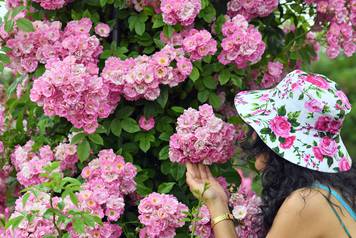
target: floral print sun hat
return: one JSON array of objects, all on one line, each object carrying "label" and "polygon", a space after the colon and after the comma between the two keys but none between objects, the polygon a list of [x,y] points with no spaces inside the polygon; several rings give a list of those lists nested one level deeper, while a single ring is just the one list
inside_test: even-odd
[{"label": "floral print sun hat", "polygon": [[322,172],[333,173],[348,171],[351,167],[352,161],[340,136],[340,131],[345,115],[351,111],[351,106],[346,96],[342,91],[337,89],[336,83],[330,80],[325,76],[317,74],[309,74],[299,70],[295,70],[287,75],[275,88],[263,90],[242,91],[235,96],[235,106],[241,118],[254,129],[267,146],[268,146],[276,153],[283,158],[297,165],[310,169]]}]

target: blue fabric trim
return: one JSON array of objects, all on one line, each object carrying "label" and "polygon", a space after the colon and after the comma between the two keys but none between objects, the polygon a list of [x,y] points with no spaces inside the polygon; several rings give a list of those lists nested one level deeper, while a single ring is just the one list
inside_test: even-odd
[{"label": "blue fabric trim", "polygon": [[327,186],[323,185],[319,183],[315,183],[314,186],[331,193],[341,204],[348,212],[355,221],[356,221],[356,214],[355,212],[347,203],[336,191]]}]

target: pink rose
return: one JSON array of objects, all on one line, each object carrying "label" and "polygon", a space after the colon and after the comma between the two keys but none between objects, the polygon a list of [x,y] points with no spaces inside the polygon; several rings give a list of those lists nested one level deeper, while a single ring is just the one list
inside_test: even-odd
[{"label": "pink rose", "polygon": [[151,118],[147,119],[143,116],[141,116],[139,120],[139,124],[140,128],[146,131],[148,131],[155,127],[155,121],[154,117],[149,117]]},{"label": "pink rose", "polygon": [[351,109],[351,105],[347,97],[343,91],[339,90],[336,94],[341,101],[344,106],[347,110],[350,110]]},{"label": "pink rose", "polygon": [[351,166],[349,162],[346,157],[343,157],[339,162],[339,171],[347,171],[351,169]]},{"label": "pink rose", "polygon": [[285,137],[285,142],[280,144],[281,148],[286,149],[290,149],[294,143],[294,142],[296,138],[295,136],[291,136],[286,138]]},{"label": "pink rose", "polygon": [[324,157],[322,153],[321,152],[319,147],[314,147],[312,148],[315,158],[317,158],[319,161],[323,161]]},{"label": "pink rose", "polygon": [[337,151],[337,143],[332,139],[326,136],[327,137],[323,137],[322,141],[321,141],[319,146],[320,150],[320,152],[324,155],[333,157]]},{"label": "pink rose", "polygon": [[103,37],[108,37],[110,32],[110,28],[107,24],[103,23],[99,23],[95,28],[95,33],[100,36]]},{"label": "pink rose", "polygon": [[320,116],[317,121],[315,125],[315,129],[317,130],[324,131],[329,131],[330,124],[332,120],[330,117],[326,116]]},{"label": "pink rose", "polygon": [[324,89],[328,89],[330,87],[329,84],[323,77],[315,75],[308,75],[305,79],[306,81],[311,83],[319,87],[320,88]]},{"label": "pink rose", "polygon": [[330,132],[334,134],[335,134],[339,133],[342,125],[342,121],[340,120],[334,120],[330,122],[329,127],[329,132]]},{"label": "pink rose", "polygon": [[270,127],[277,137],[278,136],[286,138],[289,136],[289,133],[291,129],[291,125],[288,121],[286,117],[281,116],[277,116],[272,120],[270,122]]},{"label": "pink rose", "polygon": [[324,104],[319,101],[315,99],[313,99],[305,103],[305,105],[304,105],[306,109],[310,112],[321,112],[324,106]]}]

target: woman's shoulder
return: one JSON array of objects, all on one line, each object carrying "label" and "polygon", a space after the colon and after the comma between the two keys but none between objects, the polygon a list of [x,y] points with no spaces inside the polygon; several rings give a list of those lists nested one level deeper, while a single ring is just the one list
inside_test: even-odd
[{"label": "woman's shoulder", "polygon": [[273,225],[268,237],[284,237],[288,234],[290,238],[292,233],[294,237],[319,237],[322,229],[318,229],[318,227],[324,227],[326,221],[323,219],[325,211],[325,204],[321,199],[325,199],[318,190],[311,188],[301,188],[291,193],[285,200],[278,211],[273,223]]},{"label": "woman's shoulder", "polygon": [[313,217],[320,216],[320,213],[324,212],[325,204],[323,201],[325,199],[323,195],[318,189],[310,188],[301,188],[292,192],[284,201],[279,211],[280,212],[290,214],[298,214],[303,219],[312,219]]}]

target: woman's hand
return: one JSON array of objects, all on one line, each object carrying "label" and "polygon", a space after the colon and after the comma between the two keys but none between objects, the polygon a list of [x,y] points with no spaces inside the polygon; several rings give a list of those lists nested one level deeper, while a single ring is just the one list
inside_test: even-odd
[{"label": "woman's hand", "polygon": [[[209,168],[205,165],[201,164],[195,164],[187,163],[186,181],[191,191],[196,198],[201,199],[208,205],[213,204],[217,202],[221,203],[226,204],[228,203],[228,199],[226,194],[223,188],[219,183],[212,175]],[[203,190],[205,186],[205,191]]]}]

